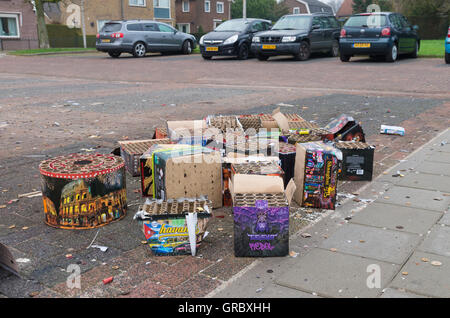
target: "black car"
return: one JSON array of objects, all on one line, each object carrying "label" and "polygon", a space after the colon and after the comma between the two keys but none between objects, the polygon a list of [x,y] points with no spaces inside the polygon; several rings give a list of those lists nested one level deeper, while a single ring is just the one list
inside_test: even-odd
[{"label": "black car", "polygon": [[251,49],[259,60],[267,60],[270,56],[285,55],[293,55],[296,60],[307,60],[312,52],[328,52],[330,56],[336,57],[339,52],[339,42],[340,27],[339,23],[332,14],[322,13],[315,13],[313,14],[303,14],[285,15],[279,19],[270,31],[262,32],[258,32],[253,38]]},{"label": "black car", "polygon": [[235,56],[241,59],[247,59],[249,56],[251,43],[253,35],[257,32],[270,29],[272,21],[260,19],[232,19],[221,24],[213,31],[201,37],[199,42],[201,54],[204,59],[210,59],[214,56]]},{"label": "black car", "polygon": [[366,13],[354,15],[349,18],[341,31],[340,40],[340,57],[342,62],[348,62],[352,56],[359,55],[368,55],[372,57],[383,56],[389,62],[395,62],[400,54],[409,54],[411,57],[416,58],[420,47],[420,39],[417,32],[418,26],[412,26],[404,16],[398,13],[386,12],[379,12],[375,13]]}]

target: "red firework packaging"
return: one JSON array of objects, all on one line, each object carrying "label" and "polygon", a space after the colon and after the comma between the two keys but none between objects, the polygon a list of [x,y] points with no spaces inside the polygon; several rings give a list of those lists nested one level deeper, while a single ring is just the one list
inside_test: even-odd
[{"label": "red firework packaging", "polygon": [[45,218],[45,223],[54,227],[70,229],[83,229],[100,227],[124,217],[127,209],[125,169],[123,159],[117,156],[93,153],[95,154],[73,154],[57,157],[43,161],[39,167],[42,180],[42,189]]}]

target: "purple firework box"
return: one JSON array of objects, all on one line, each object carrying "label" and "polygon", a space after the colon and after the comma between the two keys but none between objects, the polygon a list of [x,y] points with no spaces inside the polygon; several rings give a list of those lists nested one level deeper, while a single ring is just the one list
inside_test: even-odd
[{"label": "purple firework box", "polygon": [[234,179],[234,184],[231,184],[233,200],[234,228],[234,248],[236,257],[278,257],[289,255],[289,205],[293,194],[295,190],[295,184],[292,179],[285,190],[283,186],[283,180],[276,176],[247,175],[237,174]]}]

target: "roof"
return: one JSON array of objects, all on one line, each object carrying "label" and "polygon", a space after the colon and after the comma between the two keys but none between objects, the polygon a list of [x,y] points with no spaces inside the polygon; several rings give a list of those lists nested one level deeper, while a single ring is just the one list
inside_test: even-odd
[{"label": "roof", "polygon": [[309,10],[312,13],[318,13],[323,12],[330,13],[334,14],[332,7],[318,0],[298,0],[296,1],[302,2],[308,4]]},{"label": "roof", "polygon": [[353,0],[344,0],[344,1],[341,5],[336,15],[339,17],[351,16],[353,13]]}]

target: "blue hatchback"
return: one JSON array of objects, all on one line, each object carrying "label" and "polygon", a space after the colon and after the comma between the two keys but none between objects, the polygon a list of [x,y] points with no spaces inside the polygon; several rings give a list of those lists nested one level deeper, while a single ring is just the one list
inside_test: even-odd
[{"label": "blue hatchback", "polygon": [[448,34],[446,38],[445,45],[445,60],[447,64],[450,64],[450,28],[449,26],[448,33]]}]

